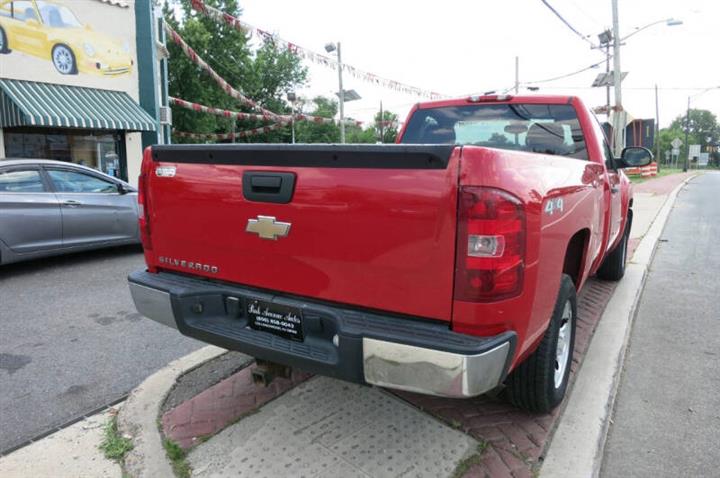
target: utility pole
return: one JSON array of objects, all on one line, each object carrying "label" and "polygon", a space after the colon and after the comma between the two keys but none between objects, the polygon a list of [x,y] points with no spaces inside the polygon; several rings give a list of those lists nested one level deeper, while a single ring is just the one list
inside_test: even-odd
[{"label": "utility pole", "polygon": [[337,46],[338,73],[339,85],[339,104],[340,126],[340,137],[341,143],[345,144],[345,133],[344,110],[344,100],[343,77],[343,68],[341,54],[341,43],[337,42],[336,46]]},{"label": "utility pole", "polygon": [[[608,82],[606,85],[606,111],[608,122],[610,121],[611,106],[610,99],[610,85]],[[609,74],[610,70],[610,55],[609,51],[610,47],[610,41],[608,41],[605,46],[606,60],[606,74]]]},{"label": "utility pole", "polygon": [[519,93],[519,57],[515,55],[515,78],[514,91],[516,95]]},{"label": "utility pole", "polygon": [[685,145],[687,152],[683,165],[683,172],[687,172],[689,167],[689,128],[690,124],[689,120],[690,108],[690,96],[688,96],[686,117],[685,126]]},{"label": "utility pole", "polygon": [[380,118],[379,125],[380,139],[380,143],[384,143],[384,125],[383,106],[382,101],[380,101]]},{"label": "utility pole", "polygon": [[613,121],[614,153],[618,158],[621,154],[625,144],[625,125],[623,120],[624,116],[622,102],[621,84],[622,76],[620,58],[620,48],[621,40],[619,28],[618,0],[612,0],[613,32],[614,41],[613,42],[613,78],[615,103]]},{"label": "utility pole", "polygon": [[660,149],[659,126],[659,108],[658,91],[658,87],[655,83],[655,107],[656,111],[655,126],[655,146],[656,154],[655,152],[657,167],[657,172],[660,173],[661,167],[661,153]]}]

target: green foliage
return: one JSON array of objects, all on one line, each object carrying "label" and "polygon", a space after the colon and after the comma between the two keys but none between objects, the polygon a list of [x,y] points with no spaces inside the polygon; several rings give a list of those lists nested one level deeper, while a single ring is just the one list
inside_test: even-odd
[{"label": "green foliage", "polygon": [[[715,115],[711,112],[707,110],[695,109],[691,109],[689,115],[688,144],[700,144],[704,152],[708,144],[715,144],[720,142],[720,126]],[[676,137],[683,141],[683,145],[680,149],[680,158],[686,158],[688,149],[685,139],[686,116],[682,115],[677,117],[668,128],[661,129],[657,140],[659,141],[661,158],[664,162],[664,152],[672,149],[671,143]],[[720,158],[720,154],[714,153],[710,156],[717,162]]]},{"label": "green foliage", "polygon": [[163,440],[163,444],[167,456],[170,461],[176,477],[181,478],[189,478],[191,475],[191,469],[186,460],[187,453],[175,442],[167,438]]},{"label": "green foliage", "polygon": [[[307,77],[307,69],[303,66],[299,57],[284,49],[279,49],[273,42],[265,42],[255,51],[251,46],[247,35],[198,13],[192,9],[190,0],[166,0],[163,8],[165,17],[169,23],[185,40],[215,71],[235,88],[267,109],[279,113],[289,113],[290,109],[285,100],[285,94],[304,84]],[[185,57],[180,47],[169,41],[168,46],[170,53],[168,72],[170,95],[190,101],[224,109],[253,112],[225,93],[207,74]],[[204,133],[223,133],[233,131],[233,120],[174,107],[173,114],[174,128],[181,131]],[[206,0],[207,4],[239,17],[242,13],[237,0]],[[289,141],[290,132],[288,127],[246,140],[252,141]],[[234,130],[240,131],[262,126],[263,123],[238,122]],[[173,7],[179,5],[183,12],[181,23],[172,16]]]},{"label": "green foliage", "polygon": [[[296,143],[338,143],[340,140],[340,130],[339,125],[331,123],[297,122],[295,127],[296,129]],[[334,118],[338,111],[338,103],[332,99],[319,96],[313,99],[316,108],[310,114],[314,116],[329,118]]]},{"label": "green foliage", "polygon": [[99,447],[103,452],[106,458],[120,462],[128,452],[133,449],[132,441],[128,438],[121,436],[117,427],[117,416],[113,415],[104,427],[104,437]]},{"label": "green foliage", "polygon": [[375,116],[373,130],[374,128],[376,138],[381,139],[381,129],[382,131],[382,143],[394,143],[398,133],[398,115],[390,111],[384,110],[381,117],[380,111]]}]

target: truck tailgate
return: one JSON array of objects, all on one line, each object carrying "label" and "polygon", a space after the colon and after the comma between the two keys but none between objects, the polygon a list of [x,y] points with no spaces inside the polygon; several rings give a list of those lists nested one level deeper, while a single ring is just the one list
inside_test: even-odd
[{"label": "truck tailgate", "polygon": [[458,167],[461,150],[445,145],[389,145],[355,146],[323,145],[178,145],[153,147],[144,157],[143,178],[152,247],[145,252],[149,267],[176,271],[298,296],[450,322],[455,254]]}]

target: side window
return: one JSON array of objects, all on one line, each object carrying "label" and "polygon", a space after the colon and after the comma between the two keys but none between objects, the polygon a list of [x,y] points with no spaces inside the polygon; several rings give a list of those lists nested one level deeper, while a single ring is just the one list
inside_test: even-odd
[{"label": "side window", "polygon": [[25,21],[29,19],[39,21],[37,14],[31,2],[26,0],[14,1],[12,7],[14,19]]},{"label": "side window", "polygon": [[52,170],[46,170],[50,177],[54,187],[57,192],[85,193],[117,193],[118,189],[115,183],[88,174],[65,170]]},{"label": "side window", "polygon": [[40,175],[39,170],[12,170],[10,171],[0,171],[0,194],[5,193],[23,193],[46,192]]}]

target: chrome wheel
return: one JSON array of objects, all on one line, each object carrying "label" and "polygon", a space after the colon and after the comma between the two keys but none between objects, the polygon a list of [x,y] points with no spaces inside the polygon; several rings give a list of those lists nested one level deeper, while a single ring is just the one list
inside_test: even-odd
[{"label": "chrome wheel", "polygon": [[75,68],[74,61],[75,61],[72,53],[68,48],[62,45],[58,45],[53,49],[52,58],[53,63],[59,73],[64,74],[69,74],[73,73]]},{"label": "chrome wheel", "polygon": [[572,334],[573,321],[572,304],[568,299],[564,306],[561,322],[558,332],[555,360],[554,385],[556,389],[560,388],[564,379],[566,370],[569,365],[570,359],[570,349]]}]

